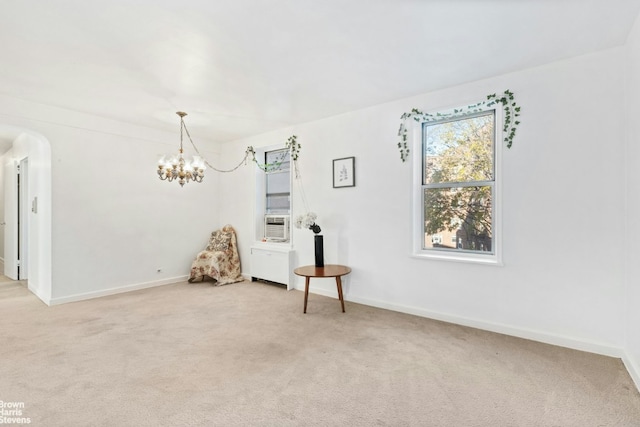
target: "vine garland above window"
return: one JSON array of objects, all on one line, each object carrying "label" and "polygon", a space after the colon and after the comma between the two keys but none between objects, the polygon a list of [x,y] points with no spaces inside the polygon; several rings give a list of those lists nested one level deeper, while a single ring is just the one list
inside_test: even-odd
[{"label": "vine garland above window", "polygon": [[296,165],[300,153],[301,145],[297,141],[297,135],[291,135],[285,144],[285,151],[272,163],[265,163],[263,164],[259,163],[256,157],[254,148],[251,146],[247,147],[245,159],[250,155],[252,156],[252,161],[261,169],[266,172],[272,172],[280,169],[288,151],[290,158]]},{"label": "vine garland above window", "polygon": [[407,140],[408,130],[406,122],[411,119],[417,122],[421,123],[440,120],[475,113],[481,111],[480,107],[490,107],[499,103],[502,104],[504,111],[504,117],[503,130],[505,134],[504,140],[506,143],[507,148],[511,148],[516,132],[517,127],[520,123],[519,119],[521,108],[514,100],[514,94],[506,89],[502,95],[492,94],[487,96],[487,100],[468,106],[456,109],[449,113],[443,113],[439,112],[435,114],[426,113],[414,108],[409,112],[402,113],[401,122],[398,133],[400,140],[397,144],[400,151],[401,160],[405,162],[408,158],[410,150]]}]

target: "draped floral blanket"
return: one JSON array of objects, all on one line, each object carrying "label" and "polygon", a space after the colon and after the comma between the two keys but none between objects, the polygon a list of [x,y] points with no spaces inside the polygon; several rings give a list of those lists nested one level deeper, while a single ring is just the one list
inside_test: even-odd
[{"label": "draped floral blanket", "polygon": [[198,254],[191,267],[189,283],[199,279],[205,280],[205,275],[216,280],[216,286],[239,282],[244,280],[241,274],[241,269],[240,260],[237,248],[236,234],[234,228],[230,225],[226,225],[222,229],[212,232],[209,242],[206,248]]}]

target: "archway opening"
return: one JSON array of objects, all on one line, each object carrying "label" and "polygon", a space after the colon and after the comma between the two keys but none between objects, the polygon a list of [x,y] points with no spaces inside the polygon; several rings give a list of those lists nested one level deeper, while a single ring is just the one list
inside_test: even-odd
[{"label": "archway opening", "polygon": [[[3,240],[13,246],[13,240],[18,241],[18,229],[22,234],[23,240],[22,247],[22,256],[16,243],[16,251],[6,251],[6,245],[3,249],[5,270],[16,267],[22,267],[22,276],[28,278],[27,285],[29,290],[49,305],[53,295],[51,260],[52,250],[51,233],[51,150],[49,141],[43,136],[30,130],[7,125],[0,125],[0,150],[5,149],[0,166],[4,180],[2,188],[3,212],[16,213],[15,215],[5,215],[4,221]],[[15,175],[15,180],[24,184],[19,191],[5,191],[12,186]],[[17,175],[21,163],[25,172],[19,181]],[[21,205],[22,215],[17,214]],[[27,159],[29,167],[24,169]]]}]

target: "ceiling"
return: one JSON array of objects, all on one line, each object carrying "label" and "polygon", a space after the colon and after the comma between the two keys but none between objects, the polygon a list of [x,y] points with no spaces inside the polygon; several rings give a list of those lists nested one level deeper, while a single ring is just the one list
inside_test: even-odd
[{"label": "ceiling", "polygon": [[66,108],[152,128],[177,131],[179,124],[175,111],[182,110],[189,114],[185,120],[194,138],[224,142],[385,102],[623,44],[640,10],[640,0],[170,0],[0,0],[0,93],[22,99]]}]

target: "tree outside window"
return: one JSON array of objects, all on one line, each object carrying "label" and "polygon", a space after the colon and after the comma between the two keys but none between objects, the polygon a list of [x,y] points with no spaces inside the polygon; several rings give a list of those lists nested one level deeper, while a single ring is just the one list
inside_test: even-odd
[{"label": "tree outside window", "polygon": [[422,193],[424,229],[423,249],[489,253],[494,252],[494,223],[493,206],[495,186],[495,110],[491,110],[475,115],[458,117],[441,121],[423,123],[423,166]]}]

